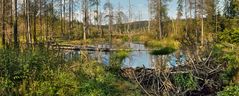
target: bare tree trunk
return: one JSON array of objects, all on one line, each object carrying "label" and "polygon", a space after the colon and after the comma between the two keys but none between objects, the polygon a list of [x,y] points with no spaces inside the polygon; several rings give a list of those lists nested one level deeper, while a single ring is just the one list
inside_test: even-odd
[{"label": "bare tree trunk", "polygon": [[[10,9],[10,26],[12,29],[13,25],[13,6],[12,8],[13,1],[11,0],[10,3],[11,4]],[[13,42],[12,41],[12,35],[13,31],[11,29],[10,33],[8,33],[9,38],[7,39],[9,39],[9,43]]]},{"label": "bare tree trunk", "polygon": [[85,7],[83,9],[84,16],[83,21],[83,39],[86,40],[86,36],[89,30],[88,29],[89,25],[88,24],[89,15],[88,17],[88,0],[84,0],[82,4],[84,4],[81,6]]},{"label": "bare tree trunk", "polygon": [[148,12],[149,16],[148,27],[148,32],[152,31],[151,30],[150,27],[151,29],[151,10],[150,6],[151,4],[150,0],[148,0]]},{"label": "bare tree trunk", "polygon": [[63,0],[60,0],[60,4],[61,8],[60,9],[61,13],[60,11],[61,15],[60,17],[61,27],[61,32],[62,38],[64,36],[63,27],[63,3],[62,5]]},{"label": "bare tree trunk", "polygon": [[185,23],[185,29],[186,37],[189,37],[187,36],[188,34],[188,21],[187,8],[187,0],[185,0],[184,4],[185,2],[185,11],[184,9],[185,13],[184,11],[185,15],[185,21],[186,25]]},{"label": "bare tree trunk", "polygon": [[104,37],[104,32],[103,28],[101,24],[102,24],[102,14],[100,12],[100,15],[99,20],[101,21],[99,21],[101,33],[101,38]]},{"label": "bare tree trunk", "polygon": [[52,6],[51,13],[51,32],[50,39],[52,40],[55,33],[54,30],[54,22],[55,24],[54,19],[54,0],[52,0],[51,3],[51,8]]},{"label": "bare tree trunk", "polygon": [[[108,24],[109,30],[108,28],[110,35],[110,47],[112,47],[112,31],[113,17],[113,10],[110,6],[109,8],[109,26]],[[108,3],[111,4],[111,2],[112,1],[108,0]]]},{"label": "bare tree trunk", "polygon": [[28,40],[27,37],[27,24],[28,26],[27,22],[28,24],[27,19],[27,0],[23,0],[24,7],[23,14],[24,12],[23,18],[24,16],[24,31],[23,29],[24,33],[23,37],[25,40],[26,44],[28,44],[27,41]]},{"label": "bare tree trunk", "polygon": [[129,14],[128,12],[129,18],[128,23],[127,27],[128,25],[127,29],[127,32],[130,33],[130,28],[131,30],[130,26],[131,28],[131,21],[132,17],[131,10],[131,0],[128,0],[129,6],[129,10],[128,8]]},{"label": "bare tree trunk", "polygon": [[216,28],[215,29],[217,34],[218,32],[218,10],[216,6],[216,13],[215,17],[216,15],[215,20],[215,24],[216,22],[215,26]]},{"label": "bare tree trunk", "polygon": [[17,0],[14,0],[14,26],[13,30],[14,36],[14,44],[15,48],[19,48],[18,35],[18,31],[17,24],[18,26],[17,22],[18,24],[17,20],[18,22],[17,13]]},{"label": "bare tree trunk", "polygon": [[2,44],[4,47],[6,42],[5,41],[5,10],[4,3],[5,5],[5,0],[2,0],[1,4],[2,2]]},{"label": "bare tree trunk", "polygon": [[44,18],[45,22],[44,20],[45,23],[44,24],[46,28],[45,29],[45,41],[48,42],[49,40],[49,13],[46,11],[44,11]]},{"label": "bare tree trunk", "polygon": [[[63,14],[64,14],[64,18],[63,18],[64,22],[63,22],[63,35],[65,34],[65,29],[67,29],[65,28],[66,24],[65,24],[65,21],[66,21],[66,0],[64,0],[64,2],[63,2],[64,4],[63,4]],[[63,37],[64,37],[64,36]]]},{"label": "bare tree trunk", "polygon": [[31,42],[30,38],[31,40],[30,35],[30,2],[31,1],[27,0],[25,1],[26,5],[25,7],[27,8],[25,8],[26,12],[25,10],[27,17],[26,15],[27,19],[27,23],[26,21],[27,24],[27,27],[26,40],[27,45],[29,45],[29,43],[31,43]]},{"label": "bare tree trunk", "polygon": [[158,6],[158,13],[157,11],[158,15],[158,20],[159,18],[158,23],[159,25],[158,26],[159,30],[157,31],[159,31],[158,35],[158,39],[162,39],[163,32],[162,31],[162,16],[161,12],[162,2],[163,1],[159,0],[157,1],[158,5],[157,8]]},{"label": "bare tree trunk", "polygon": [[201,0],[202,3],[201,4],[202,8],[201,6],[201,44],[203,47],[204,43],[204,21],[203,17],[204,13],[203,15],[204,5],[204,0]]},{"label": "bare tree trunk", "polygon": [[69,20],[68,24],[69,22],[68,29],[69,27],[68,32],[68,39],[70,39],[71,35],[70,37],[72,29],[71,26],[71,21],[72,23],[71,18],[72,20],[71,15],[72,15],[71,12],[72,14],[71,10],[72,12],[71,8],[72,0],[69,0],[69,14],[68,12],[69,16]]},{"label": "bare tree trunk", "polygon": [[100,32],[99,17],[99,0],[95,1],[97,2],[96,6],[97,12],[97,31]]},{"label": "bare tree trunk", "polygon": [[36,30],[36,21],[37,9],[36,11],[37,4],[37,0],[34,0],[34,8],[35,6],[34,11],[34,22],[33,20],[34,23],[33,36],[34,43],[37,43]]},{"label": "bare tree trunk", "polygon": [[71,36],[72,34],[71,38],[72,40],[73,36],[73,31],[74,21],[73,23],[74,17],[74,0],[72,0],[71,9],[71,13],[72,11],[71,16]]},{"label": "bare tree trunk", "polygon": [[43,32],[41,31],[43,31],[42,27],[43,29],[42,24],[43,24],[42,21],[42,0],[40,0],[39,3],[39,7],[40,15],[39,13],[40,25],[40,32],[41,42],[43,39]]},{"label": "bare tree trunk", "polygon": [[74,2],[75,1],[71,0],[71,14],[70,27],[70,39],[74,38],[73,37],[73,27],[74,13]]}]

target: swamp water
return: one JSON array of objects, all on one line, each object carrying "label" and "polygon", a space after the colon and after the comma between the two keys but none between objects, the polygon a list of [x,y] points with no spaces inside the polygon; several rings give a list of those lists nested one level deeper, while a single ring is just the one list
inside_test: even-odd
[{"label": "swamp water", "polygon": [[[131,67],[134,68],[138,67],[153,68],[158,64],[160,63],[162,64],[166,64],[170,67],[175,67],[179,65],[180,64],[184,64],[185,60],[186,62],[186,57],[181,51],[177,51],[171,54],[165,55],[151,55],[149,51],[147,51],[147,49],[144,44],[129,43],[128,46],[130,48],[134,50],[130,52],[128,57],[123,60],[122,64],[122,68],[127,68]],[[80,56],[84,56],[90,59],[91,60],[97,60],[97,61],[107,65],[109,65],[110,59],[110,52],[89,51],[88,51],[66,51],[65,54],[65,59],[67,60],[78,59],[82,57]],[[108,48],[111,46],[107,45],[98,45],[98,47],[103,48]],[[137,50],[143,50],[141,51],[135,51]]]}]

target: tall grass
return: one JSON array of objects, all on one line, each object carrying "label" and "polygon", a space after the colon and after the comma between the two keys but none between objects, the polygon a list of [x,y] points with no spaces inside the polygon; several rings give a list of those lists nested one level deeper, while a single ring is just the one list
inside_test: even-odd
[{"label": "tall grass", "polygon": [[20,51],[16,51],[13,49],[0,49],[0,95],[61,95],[65,95],[70,96],[74,95],[87,96],[107,96],[130,95],[139,95],[139,91],[137,91],[137,87],[130,83],[122,79],[122,78],[107,70],[108,68],[102,64],[99,63],[93,60],[84,60],[70,61],[66,62],[64,59],[64,55],[60,52],[55,51],[44,48],[37,48],[33,49],[25,49]]}]

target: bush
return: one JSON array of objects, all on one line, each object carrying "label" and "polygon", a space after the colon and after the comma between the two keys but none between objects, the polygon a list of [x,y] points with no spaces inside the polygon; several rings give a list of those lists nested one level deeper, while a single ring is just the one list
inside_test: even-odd
[{"label": "bush", "polygon": [[113,72],[116,71],[117,72],[121,67],[123,60],[128,57],[129,53],[130,52],[124,51],[119,51],[114,53],[113,53],[110,58],[110,66]]},{"label": "bush", "polygon": [[238,45],[239,41],[239,29],[237,28],[238,29],[234,28],[232,29],[226,29],[222,32],[219,34],[219,37],[220,41],[224,42],[233,43],[237,43]]},{"label": "bush", "polygon": [[198,82],[193,76],[190,72],[190,74],[178,74],[175,76],[174,77],[174,82],[178,89],[179,87],[182,88],[182,90],[195,90],[197,88],[198,84],[197,85]]},{"label": "bush", "polygon": [[229,86],[225,87],[223,91],[217,93],[219,94],[216,95],[221,96],[239,96],[239,85],[231,85],[233,86]]},{"label": "bush", "polygon": [[222,41],[221,42],[221,43],[216,45],[214,48],[214,51],[213,56],[217,58],[217,62],[221,64],[223,64],[224,68],[223,72],[221,75],[220,73],[221,77],[221,78],[224,82],[225,85],[226,83],[226,85],[232,82],[234,77],[239,71],[239,55],[237,51],[238,47],[239,48],[237,44],[232,44],[228,42]]},{"label": "bush", "polygon": [[[30,49],[26,49],[24,50],[18,51],[11,49],[0,49],[0,95],[44,95],[48,96],[49,95],[61,95],[72,96],[76,95],[85,96],[112,96],[127,95],[132,93],[136,93],[137,91],[136,87],[125,81],[120,77],[106,70],[106,66],[95,61],[70,61],[68,62],[64,61],[63,57],[60,52],[56,52],[52,50],[50,51],[44,48],[35,48],[34,50]],[[127,56],[127,53],[121,52],[116,55],[117,59],[121,60]],[[131,89],[130,91],[127,89]]]}]

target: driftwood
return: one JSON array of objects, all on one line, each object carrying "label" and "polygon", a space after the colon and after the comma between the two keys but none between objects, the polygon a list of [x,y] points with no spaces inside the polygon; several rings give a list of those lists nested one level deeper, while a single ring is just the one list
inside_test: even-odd
[{"label": "driftwood", "polygon": [[[162,68],[157,69],[141,68],[122,68],[120,72],[122,77],[133,82],[137,83],[145,93],[145,94],[150,95],[165,95],[165,91],[168,95],[173,95],[173,94],[190,96],[193,95],[211,95],[215,94],[215,92],[221,89],[222,85],[221,80],[218,80],[219,76],[219,75],[222,71],[223,67],[222,64],[211,64],[214,63],[210,53],[209,56],[204,62],[193,62],[180,66],[172,68],[167,69],[169,70],[160,69]],[[174,84],[174,76],[177,76],[177,74],[190,74],[196,79],[198,86],[197,84],[197,89],[181,89],[181,87]]]},{"label": "driftwood", "polygon": [[124,49],[126,48],[122,49],[111,48],[103,47],[89,46],[70,45],[51,45],[52,48],[55,49],[69,50],[82,51],[100,51],[104,52],[119,51],[148,51],[159,50],[157,49],[132,49],[128,48],[130,49]]},{"label": "driftwood", "polygon": [[128,80],[132,81],[138,84],[144,92],[148,95],[156,95],[161,94],[159,93],[163,91],[161,90],[176,91],[172,88],[169,87],[172,87],[172,84],[170,80],[172,77],[178,74],[188,74],[192,72],[192,70],[182,71],[166,71],[159,74],[158,74],[157,70],[148,68],[122,68],[120,74],[121,72],[121,76]]}]

